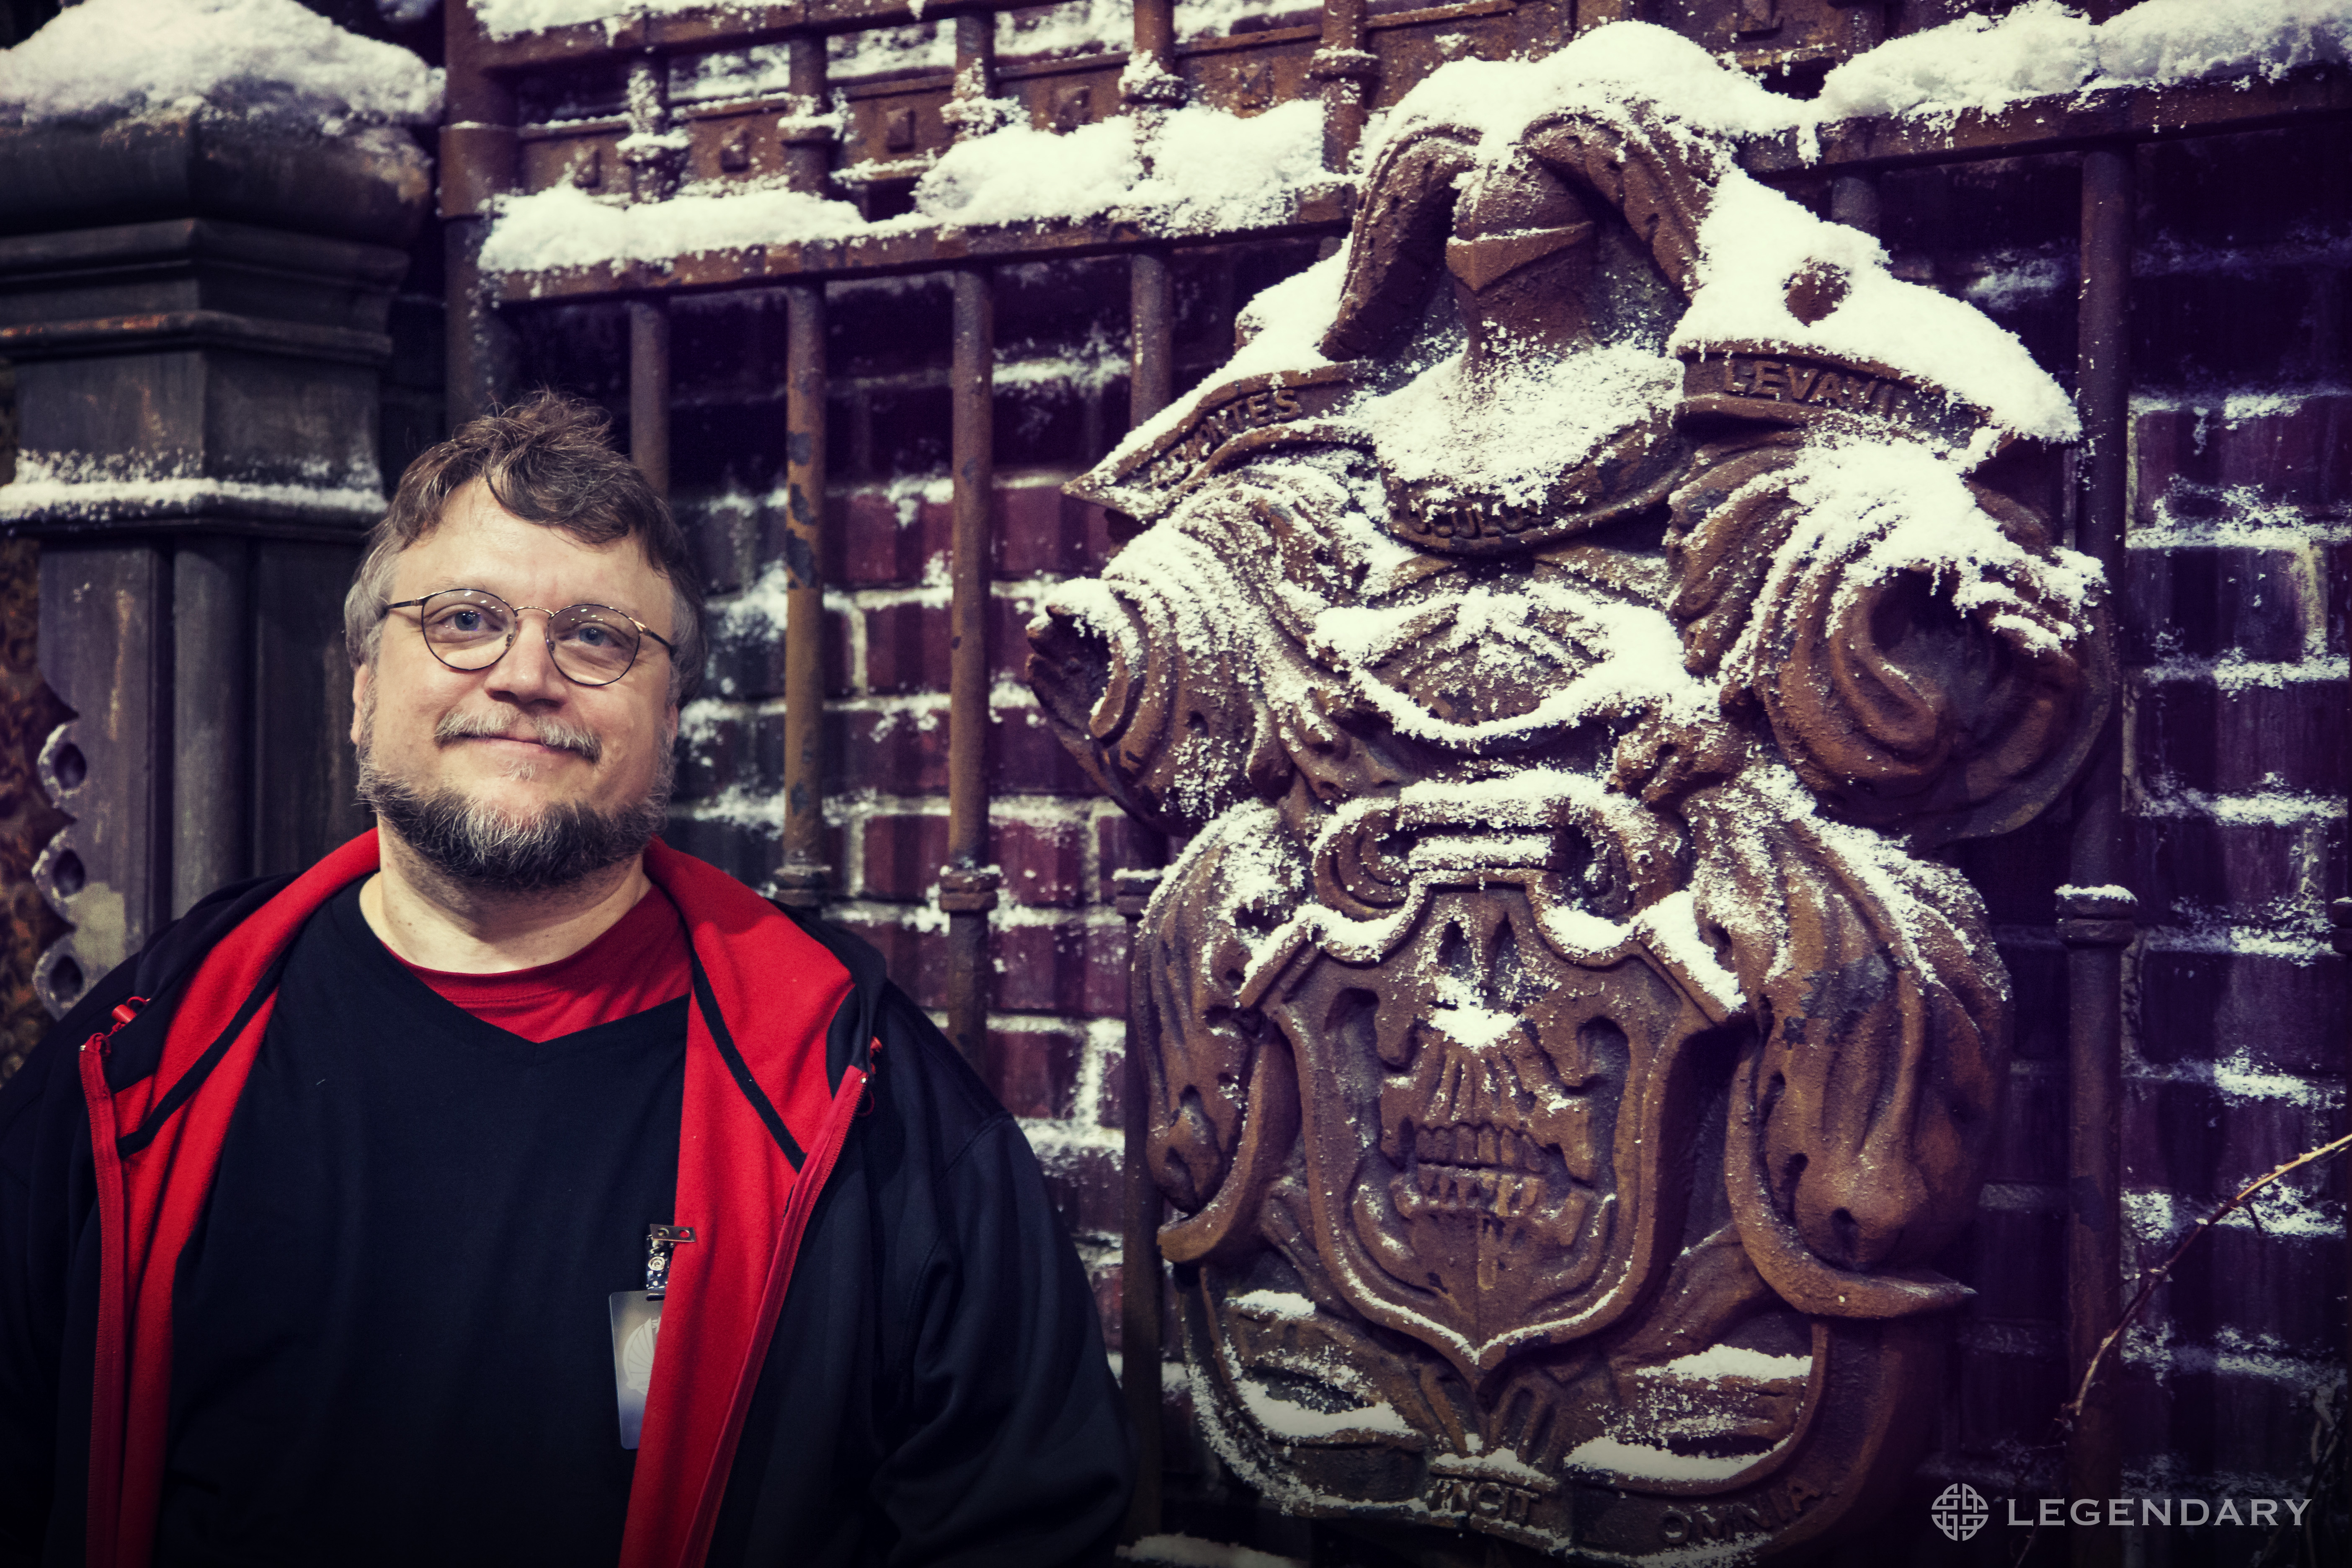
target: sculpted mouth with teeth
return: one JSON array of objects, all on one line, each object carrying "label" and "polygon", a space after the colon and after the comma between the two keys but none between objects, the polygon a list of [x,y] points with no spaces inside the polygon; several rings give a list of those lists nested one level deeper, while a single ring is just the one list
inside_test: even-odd
[{"label": "sculpted mouth with teeth", "polygon": [[1415,1026],[1417,1045],[1406,1071],[1387,1078],[1381,1089],[1382,1152],[1398,1172],[1386,1185],[1393,1213],[1439,1255],[1460,1254],[1481,1291],[1493,1290],[1508,1273],[1549,1275],[1551,1287],[1573,1289],[1597,1267],[1605,1247],[1613,1186],[1607,1149],[1622,1069],[1622,1034],[1602,1018],[1564,1027],[1539,1004],[1523,1012],[1501,1013],[1476,1007],[1440,1007]]},{"label": "sculpted mouth with teeth", "polygon": [[1523,1217],[1542,1205],[1546,1195],[1546,1152],[1535,1141],[1519,1132],[1489,1125],[1413,1129],[1414,1159],[1406,1176],[1399,1178],[1391,1192],[1400,1212],[1412,1218],[1429,1214],[1488,1216],[1499,1220]]}]

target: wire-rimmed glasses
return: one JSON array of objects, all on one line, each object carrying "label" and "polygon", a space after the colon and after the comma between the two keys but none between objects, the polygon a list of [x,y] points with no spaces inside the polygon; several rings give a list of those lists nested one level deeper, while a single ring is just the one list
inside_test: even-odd
[{"label": "wire-rimmed glasses", "polygon": [[676,657],[676,646],[631,616],[612,606],[582,602],[554,611],[537,606],[513,606],[494,594],[473,588],[453,588],[415,599],[387,604],[382,612],[417,606],[419,629],[428,648],[446,668],[473,673],[496,664],[512,646],[525,611],[537,610],[546,616],[546,643],[555,668],[572,683],[593,687],[613,684],[633,667],[645,637],[653,639]]}]

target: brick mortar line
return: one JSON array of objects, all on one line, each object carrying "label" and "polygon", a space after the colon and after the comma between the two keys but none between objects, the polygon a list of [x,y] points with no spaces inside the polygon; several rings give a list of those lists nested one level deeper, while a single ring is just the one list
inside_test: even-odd
[{"label": "brick mortar line", "polygon": [[2053,1212],[2065,1210],[2069,1206],[2066,1191],[2062,1185],[2043,1183],[1989,1181],[1980,1186],[1977,1207],[2002,1212]]},{"label": "brick mortar line", "polygon": [[1958,1325],[1954,1337],[1956,1347],[1975,1353],[2027,1359],[2063,1358],[2064,1353],[2062,1331],[2056,1319],[2004,1319],[1975,1318],[1964,1320]]},{"label": "brick mortar line", "polygon": [[2326,938],[2290,931],[2231,925],[2220,929],[2169,925],[2145,927],[2135,944],[2143,952],[2288,958],[2302,963],[2336,958]]},{"label": "brick mortar line", "polygon": [[[1125,921],[1108,904],[1068,906],[1023,905],[1002,900],[990,913],[990,930],[1060,928],[1102,931],[1124,930]],[[941,931],[948,917],[934,901],[890,900],[861,897],[827,901],[823,913],[830,921],[858,919],[919,929],[936,923]]]},{"label": "brick mortar line", "polygon": [[[2182,483],[2140,503],[2154,513],[2150,518],[2137,510],[2127,525],[2124,543],[2127,552],[2237,548],[2292,551],[2309,545],[2342,542],[2352,538],[2352,522],[2336,509],[2267,500],[2251,485],[2210,486]],[[2182,519],[2172,515],[2173,496],[2179,493],[2213,499],[2237,513],[2230,517]]]},{"label": "brick mortar line", "polygon": [[2152,820],[2206,820],[2234,826],[2301,826],[2329,823],[2346,817],[2348,805],[2342,795],[2316,791],[2285,790],[2210,792],[2160,781],[2134,780],[2125,814]]},{"label": "brick mortar line", "polygon": [[2317,1116],[2331,1116],[2343,1108],[2347,1085],[2342,1073],[2314,1073],[2255,1066],[2242,1050],[2212,1058],[2189,1058],[2168,1062],[2149,1059],[2135,1049],[2126,1054],[2123,1076],[2126,1083],[2144,1085],[2195,1085],[2210,1087],[2227,1101],[2240,1105],[2259,1104],[2293,1107]]},{"label": "brick mortar line", "polygon": [[2228,693],[2253,686],[2275,688],[2345,681],[2352,677],[2352,659],[2343,655],[2311,657],[2294,661],[2260,661],[2227,654],[2206,659],[2180,658],[2127,668],[2126,677],[2144,689],[2168,685],[2210,684]]},{"label": "brick mortar line", "polygon": [[2247,386],[2232,390],[2168,393],[2133,392],[2128,407],[2132,415],[2200,410],[2222,414],[2229,400],[2234,397],[2294,402],[2295,408],[2251,411],[2229,417],[2231,425],[2260,419],[2273,418],[2299,411],[2301,405],[2314,399],[2352,395],[2352,384],[2326,383],[2282,392],[2275,384]]}]

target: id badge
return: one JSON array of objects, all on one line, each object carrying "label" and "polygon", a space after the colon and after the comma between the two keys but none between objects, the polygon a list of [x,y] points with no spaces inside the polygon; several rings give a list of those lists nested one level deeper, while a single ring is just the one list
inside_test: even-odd
[{"label": "id badge", "polygon": [[638,1447],[652,1373],[664,1300],[637,1289],[612,1293],[609,1302],[621,1447],[633,1450]]}]

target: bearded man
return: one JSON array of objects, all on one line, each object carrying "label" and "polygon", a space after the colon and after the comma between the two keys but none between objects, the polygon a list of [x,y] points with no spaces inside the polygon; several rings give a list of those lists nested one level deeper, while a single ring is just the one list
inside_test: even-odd
[{"label": "bearded man", "polygon": [[1043,1563],[1106,1560],[1130,1480],[1128,1444],[1086,1282],[1017,1127],[860,942],[782,911],[717,869],[660,844],[679,710],[701,662],[698,595],[683,535],[591,407],[547,395],[464,428],[408,469],[346,601],[362,795],[380,825],[300,875],[234,887],[206,900],[89,993],[0,1093],[0,1563],[142,1564]]}]

